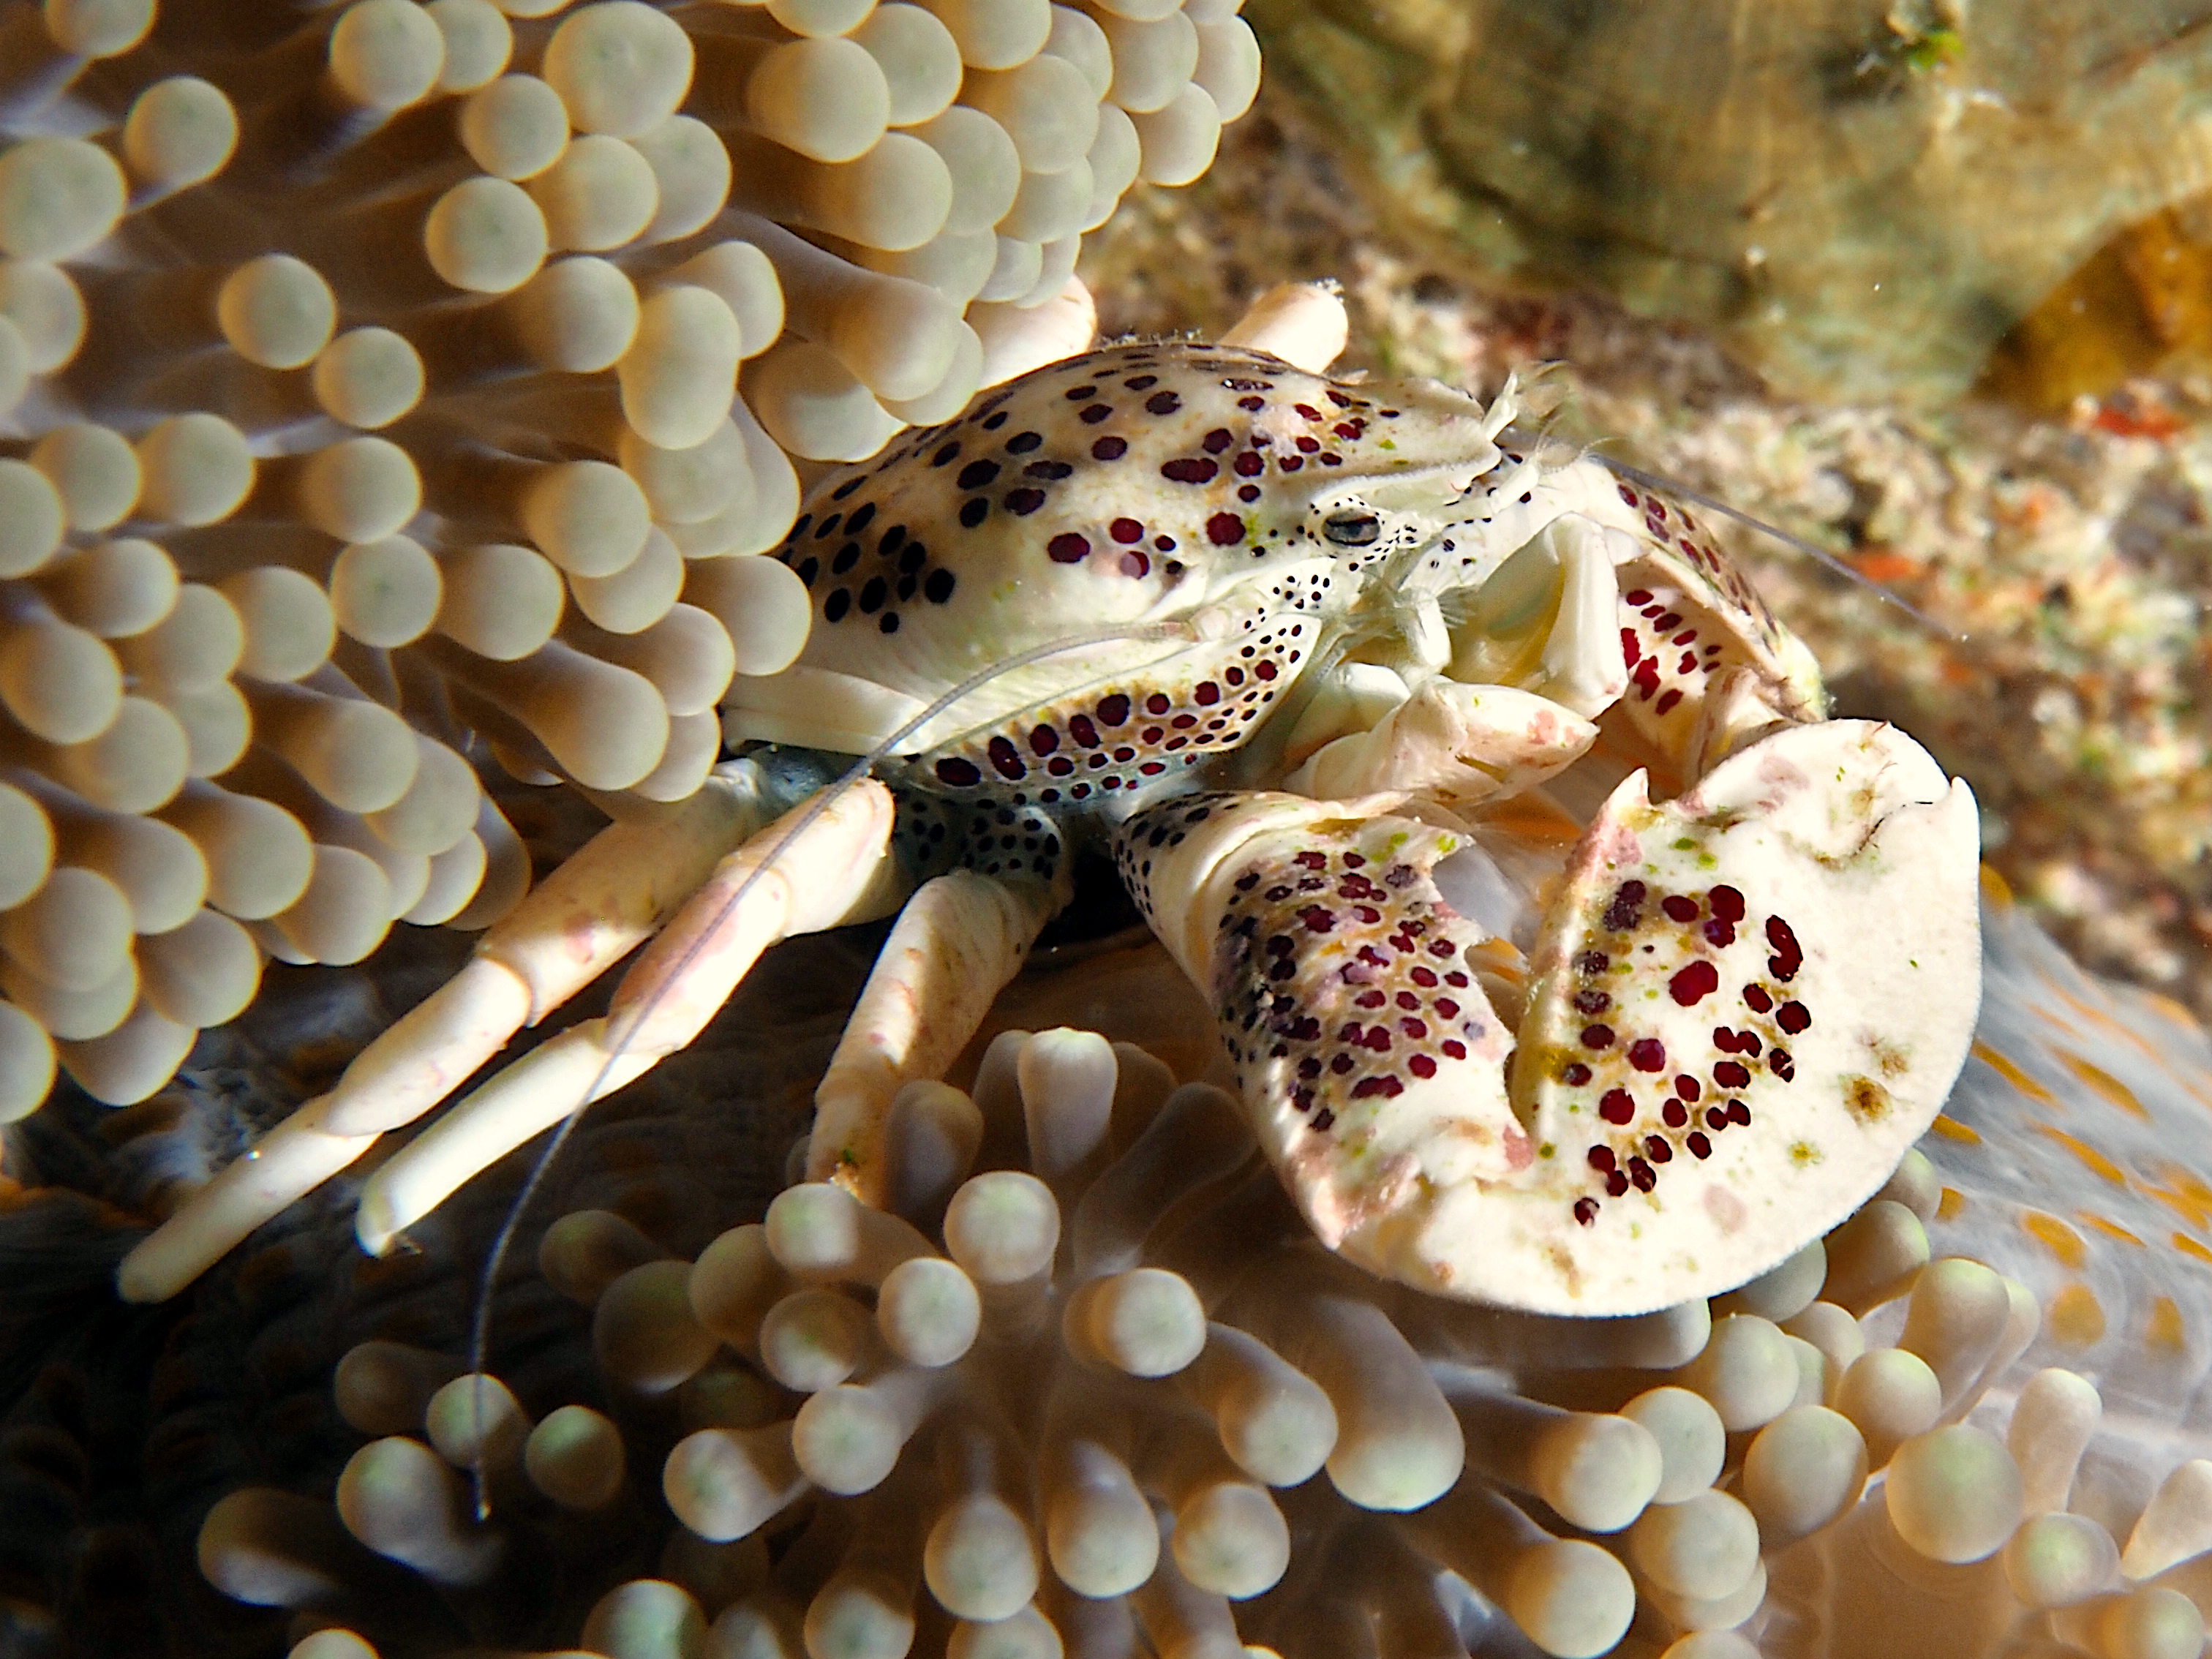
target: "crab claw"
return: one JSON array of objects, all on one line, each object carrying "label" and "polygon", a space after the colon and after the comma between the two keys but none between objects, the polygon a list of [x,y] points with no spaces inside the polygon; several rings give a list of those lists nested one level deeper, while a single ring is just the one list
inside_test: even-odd
[{"label": "crab claw", "polygon": [[1542,926],[1532,963],[1535,987],[1516,1039],[1483,995],[1468,955],[1486,932],[1445,902],[1432,872],[1464,838],[1389,811],[1401,798],[1323,803],[1278,795],[1212,796],[1169,802],[1132,817],[1117,843],[1124,872],[1172,951],[1213,1002],[1256,1134],[1322,1242],[1373,1271],[1448,1296],[1558,1314],[1630,1315],[1718,1292],[1755,1277],[1841,1220],[1881,1184],[1937,1111],[1966,1053],[1979,998],[1976,816],[1971,794],[1900,732],[1867,721],[1785,726],[1732,756],[1682,798],[1654,806],[1640,772],[1623,781],[1584,835]]}]

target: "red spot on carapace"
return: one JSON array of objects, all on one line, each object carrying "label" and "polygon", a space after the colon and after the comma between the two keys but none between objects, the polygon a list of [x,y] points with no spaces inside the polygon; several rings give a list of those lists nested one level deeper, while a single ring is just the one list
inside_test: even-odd
[{"label": "red spot on carapace", "polygon": [[1585,1047],[1593,1050],[1601,1050],[1610,1048],[1615,1040],[1615,1034],[1610,1026],[1601,1024],[1584,1026],[1580,1035],[1580,1042]]},{"label": "red spot on carapace", "polygon": [[1633,1118],[1635,1109],[1633,1098],[1626,1089],[1615,1088],[1607,1091],[1601,1098],[1599,1104],[1600,1115],[1607,1121],[1617,1125],[1625,1125]]},{"label": "red spot on carapace", "polygon": [[1209,542],[1217,546],[1233,545],[1243,540],[1245,534],[1245,526],[1242,519],[1235,514],[1222,512],[1210,516],[1206,522],[1206,530]]},{"label": "red spot on carapace", "polygon": [[1092,550],[1086,538],[1076,532],[1063,532],[1054,537],[1048,544],[1048,555],[1054,562],[1069,565],[1082,561]]},{"label": "red spot on carapace", "polygon": [[1622,884],[1613,896],[1602,918],[1604,926],[1613,931],[1627,931],[1635,928],[1640,917],[1640,908],[1649,893],[1643,881],[1631,880]]},{"label": "red spot on carapace", "polygon": [[1717,969],[1709,961],[1698,960],[1686,964],[1672,975],[1668,983],[1670,995],[1680,1006],[1692,1006],[1717,989],[1719,981]]},{"label": "red spot on carapace", "polygon": [[1793,979],[1804,961],[1802,949],[1793,930],[1784,919],[1777,915],[1769,918],[1765,925],[1765,936],[1775,954],[1769,958],[1768,968],[1776,978],[1786,982]]},{"label": "red spot on carapace", "polygon": [[1114,541],[1122,544],[1131,544],[1140,540],[1144,534],[1144,527],[1140,522],[1130,518],[1123,517],[1114,520],[1109,526],[1109,533]]},{"label": "red spot on carapace", "polygon": [[1647,1037],[1635,1041],[1628,1047],[1627,1054],[1631,1066],[1640,1072],[1656,1073],[1664,1069],[1666,1057],[1663,1045],[1658,1039]]}]

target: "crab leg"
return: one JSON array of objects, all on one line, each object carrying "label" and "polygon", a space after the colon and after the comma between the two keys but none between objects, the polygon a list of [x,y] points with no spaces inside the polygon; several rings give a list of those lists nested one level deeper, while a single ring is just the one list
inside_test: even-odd
[{"label": "crab leg", "polygon": [[496,1054],[522,1025],[537,1024],[660,928],[697,890],[720,860],[757,833],[775,811],[756,769],[743,763],[717,769],[696,793],[662,814],[609,825],[556,869],[483,937],[468,967],[372,1042],[348,1066],[329,1097],[326,1117],[331,1132],[353,1136],[398,1127],[416,1119]]},{"label": "crab leg", "polygon": [[[174,1294],[257,1228],[367,1152],[384,1132],[418,1118],[502,1047],[517,1029],[560,1006],[654,931],[767,817],[757,773],[746,765],[722,769],[684,805],[648,819],[613,824],[596,836],[487,933],[469,967],[373,1042],[351,1064],[331,1092],[307,1103],[218,1174],[126,1256],[118,1273],[118,1292],[128,1301],[158,1301]],[[888,805],[873,785],[867,811],[887,817]]]},{"label": "crab leg", "polygon": [[890,1179],[883,1152],[884,1127],[893,1097],[908,1081],[940,1077],[978,1030],[999,990],[1015,976],[1034,940],[1062,901],[1042,882],[1010,882],[961,870],[926,883],[906,906],[882,951],[816,1094],[817,1116],[810,1143],[808,1180],[838,1182],[870,1205],[883,1206]]},{"label": "crab leg", "polygon": [[725,859],[627,973],[606,1015],[571,1027],[500,1072],[379,1168],[362,1188],[356,1231],[363,1249],[381,1255],[401,1231],[428,1213],[467,1180],[580,1107],[617,1090],[698,1036],[768,946],[787,937],[881,915],[900,897],[889,846],[894,809],[889,792],[871,779],[818,804],[804,803]]}]

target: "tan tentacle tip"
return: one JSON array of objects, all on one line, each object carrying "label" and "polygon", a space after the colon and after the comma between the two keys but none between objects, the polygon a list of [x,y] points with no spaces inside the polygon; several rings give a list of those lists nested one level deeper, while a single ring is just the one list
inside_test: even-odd
[{"label": "tan tentacle tip", "polygon": [[1349,325],[1340,285],[1332,281],[1279,284],[1261,295],[1231,328],[1223,334],[1219,343],[1267,352],[1310,373],[1323,374],[1346,347]]}]

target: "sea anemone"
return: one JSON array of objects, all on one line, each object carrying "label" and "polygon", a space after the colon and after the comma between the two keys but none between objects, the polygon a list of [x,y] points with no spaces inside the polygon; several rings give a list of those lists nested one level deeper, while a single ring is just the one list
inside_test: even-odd
[{"label": "sea anemone", "polygon": [[[331,1395],[349,1433],[280,1484],[237,1485],[204,1510],[197,1559],[229,1595],[286,1608],[310,1659],[490,1645],[648,1655],[1399,1654],[1672,1652],[1678,1659],[2081,1651],[2112,1659],[2196,1653],[2212,1589],[2198,1558],[2212,1540],[2197,1389],[2212,1343],[2204,1177],[2171,1149],[2212,1095],[2212,1042],[2170,1006],[2083,976],[1992,888],[1986,907],[1990,997],[1974,1060],[1936,1133],[1853,1220],[1741,1291],[1632,1320],[1553,1320],[1445,1303],[1366,1276],[1318,1250],[1256,1153],[1233,1101],[1204,1079],[1197,1006],[1156,949],[1087,958],[1015,988],[1002,1018],[1097,1020],[1174,1058],[1091,1030],[1000,1030],[979,1054],[969,1089],[915,1085],[901,1100],[898,1213],[866,1212],[834,1187],[791,1186],[752,1221],[697,1213],[702,1177],[601,1153],[501,1306],[492,1377],[466,1376],[421,1293],[454,1280],[356,1264]],[[340,1255],[299,1223],[229,1281],[274,1314]],[[751,1121],[798,1122],[804,1077],[754,1079]],[[727,1055],[775,1002],[749,991],[709,1041]],[[284,1313],[257,1342],[264,1367],[306,1330]],[[479,1467],[490,1517],[469,1507]]]},{"label": "sea anemone", "polygon": [[471,769],[480,757],[527,781],[570,781],[617,814],[695,789],[720,749],[716,702],[733,672],[773,672],[804,641],[807,605],[795,578],[764,559],[797,510],[799,467],[870,453],[904,422],[941,419],[985,384],[1089,341],[1092,322],[1075,254],[1132,182],[1192,179],[1256,87],[1257,47],[1230,7],[1127,0],[1081,11],[1033,0],[781,0],[759,7],[371,0],[321,9],[59,0],[0,21],[0,1121],[35,1109],[59,1065],[98,1099],[140,1101],[167,1080],[196,1036],[248,1006],[264,961],[356,963],[398,921],[481,927],[512,905],[530,878],[524,848]]}]

